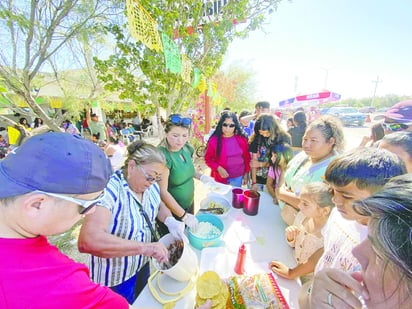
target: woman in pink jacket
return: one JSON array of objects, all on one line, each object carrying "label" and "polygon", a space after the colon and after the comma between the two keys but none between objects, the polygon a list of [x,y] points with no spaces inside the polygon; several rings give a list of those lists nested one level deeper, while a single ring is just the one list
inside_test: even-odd
[{"label": "woman in pink jacket", "polygon": [[223,112],[215,130],[209,139],[206,150],[205,157],[205,162],[211,169],[211,176],[218,182],[231,185],[237,187],[241,187],[242,185],[247,183],[249,170],[250,170],[250,154],[248,148],[248,139],[241,127],[236,114],[231,112]]}]

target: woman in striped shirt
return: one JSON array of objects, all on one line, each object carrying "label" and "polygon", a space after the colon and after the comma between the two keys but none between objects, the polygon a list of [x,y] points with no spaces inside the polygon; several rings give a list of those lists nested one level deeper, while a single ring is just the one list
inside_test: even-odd
[{"label": "woman in striped shirt", "polygon": [[183,235],[185,224],[174,219],[168,208],[161,202],[159,186],[157,182],[161,180],[162,173],[165,167],[165,159],[162,153],[154,146],[141,141],[137,141],[128,146],[128,156],[122,169],[117,170],[111,177],[100,205],[96,209],[95,213],[85,218],[79,237],[79,251],[90,253],[88,263],[93,281],[109,287],[116,292],[122,295],[132,304],[146,284],[149,276],[149,258],[152,257],[161,262],[167,261],[168,251],[163,244],[154,241],[154,229],[156,217],[167,226],[171,234],[179,238]]}]

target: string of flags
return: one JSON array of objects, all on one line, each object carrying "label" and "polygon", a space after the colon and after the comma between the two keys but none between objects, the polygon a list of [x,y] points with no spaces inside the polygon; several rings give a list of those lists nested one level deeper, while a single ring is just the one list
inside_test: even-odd
[{"label": "string of flags", "polygon": [[190,84],[192,71],[193,73],[193,79],[192,86],[202,92],[208,89],[207,95],[212,98],[212,102],[216,104],[221,104],[225,99],[219,95],[217,91],[217,84],[210,82],[208,84],[198,68],[192,69],[192,63],[188,56],[180,53],[180,51],[176,43],[168,35],[162,32],[159,36],[158,25],[157,23],[139,2],[138,0],[127,0],[126,4],[129,29],[132,37],[138,41],[140,41],[147,47],[158,52],[163,51],[166,64],[166,69],[172,73],[179,74],[186,83]]}]

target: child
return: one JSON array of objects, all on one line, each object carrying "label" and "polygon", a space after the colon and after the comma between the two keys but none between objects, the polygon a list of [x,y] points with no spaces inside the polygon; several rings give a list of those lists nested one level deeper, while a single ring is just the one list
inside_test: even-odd
[{"label": "child", "polygon": [[271,164],[268,172],[266,185],[269,193],[272,196],[274,204],[278,204],[278,200],[277,196],[278,194],[279,188],[284,182],[284,174],[286,170],[287,165],[293,156],[293,152],[292,148],[289,144],[283,143],[272,146],[271,153]]},{"label": "child", "polygon": [[[318,260],[323,247],[323,239],[321,231],[325,224],[334,205],[328,185],[322,182],[313,182],[305,185],[302,189],[299,197],[300,199],[299,207],[300,211],[295,218],[293,225],[286,228],[285,232],[288,243],[291,247],[295,248],[294,253],[297,264],[296,268],[288,268],[284,263],[277,261],[272,261],[269,265],[272,271],[282,277],[289,279],[293,279],[300,277],[302,284],[310,279],[314,270],[314,260]],[[307,263],[310,258],[311,263]]]},{"label": "child", "polygon": [[[358,270],[360,266],[359,261],[352,255],[352,249],[367,237],[367,227],[368,217],[359,215],[353,210],[352,202],[365,199],[381,189],[390,178],[406,173],[405,165],[396,155],[385,150],[372,147],[364,147],[347,152],[333,159],[325,171],[324,179],[329,185],[333,193],[333,201],[336,206],[331,213],[327,222],[322,230],[322,234],[324,238],[324,251],[317,263],[314,272],[315,276],[321,269],[332,268],[350,272]],[[299,296],[299,309],[309,308],[311,286],[314,281],[310,280],[302,286]],[[327,287],[333,291],[334,287]]]}]

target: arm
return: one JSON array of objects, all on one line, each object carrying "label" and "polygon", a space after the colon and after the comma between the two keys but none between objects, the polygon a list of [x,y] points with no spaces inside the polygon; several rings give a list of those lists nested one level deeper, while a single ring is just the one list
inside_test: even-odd
[{"label": "arm", "polygon": [[360,147],[358,148],[366,147],[368,143],[372,141],[372,138],[369,136],[364,136],[361,141],[361,142],[358,147]]},{"label": "arm", "polygon": [[299,199],[295,194],[295,193],[291,191],[283,184],[279,189],[278,199],[282,200],[284,203],[288,204],[297,209],[298,209]]},{"label": "arm", "polygon": [[111,217],[111,214],[109,210],[101,206],[97,206],[95,211],[93,214],[87,215],[82,225],[78,241],[78,247],[80,252],[85,252],[97,256],[105,258],[121,257],[125,256],[140,255],[150,256],[162,262],[167,260],[168,252],[164,245],[160,243],[144,243],[132,240],[129,240],[118,237],[109,233],[108,228]]},{"label": "arm", "polygon": [[91,119],[90,113],[90,109],[91,109],[89,105],[86,107],[86,120],[88,124],[90,123]]},{"label": "arm", "polygon": [[299,264],[294,268],[289,268],[284,264],[278,261],[271,261],[270,266],[271,270],[278,275],[287,279],[295,279],[299,277],[313,272],[316,266],[317,262],[323,254],[323,248],[318,250],[313,254],[311,256],[306,263]]},{"label": "arm", "polygon": [[255,114],[250,114],[252,115],[247,115],[239,119],[241,122],[245,124],[250,122],[252,120],[256,118],[258,116]]},{"label": "arm", "polygon": [[273,202],[274,204],[278,204],[278,200],[276,194],[276,190],[272,187],[274,187],[274,179],[268,175],[266,185],[266,189],[267,187],[268,192],[272,197],[273,198]]},{"label": "arm", "polygon": [[252,157],[250,163],[251,179],[252,185],[255,184],[256,184],[256,178],[257,170],[259,163],[257,159],[258,156],[257,153],[252,153]]},{"label": "arm", "polygon": [[172,214],[169,208],[162,202],[160,202],[159,209],[159,211],[157,217],[161,222],[165,222],[166,218],[172,216]]},{"label": "arm", "polygon": [[216,147],[217,141],[215,137],[211,137],[207,145],[205,153],[204,160],[206,164],[211,170],[215,170],[216,171],[220,165],[217,161],[216,154]]}]

